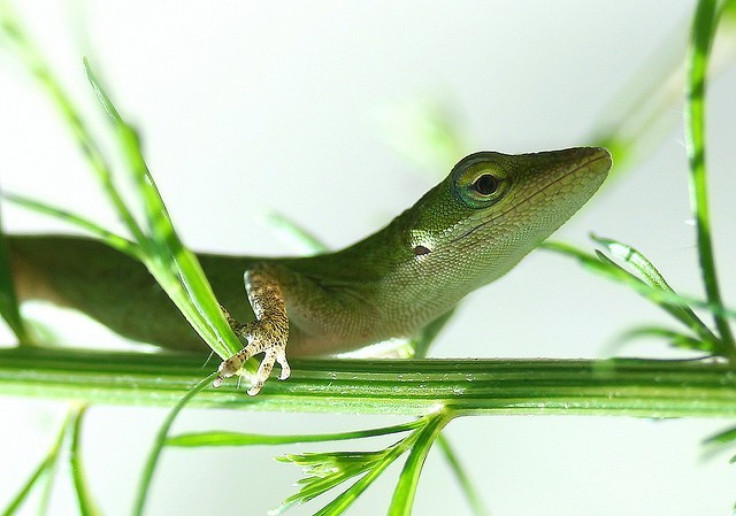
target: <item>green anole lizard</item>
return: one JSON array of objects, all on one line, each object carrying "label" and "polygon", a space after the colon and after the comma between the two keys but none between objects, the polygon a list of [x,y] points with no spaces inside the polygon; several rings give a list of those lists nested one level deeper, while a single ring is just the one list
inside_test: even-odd
[{"label": "green anole lizard", "polygon": [[[221,363],[217,383],[238,372],[249,357],[265,353],[249,394],[258,393],[276,363],[282,365],[281,379],[288,377],[287,344],[290,356],[324,355],[347,351],[391,338],[410,336],[454,307],[465,295],[505,274],[587,202],[603,182],[612,164],[610,153],[603,148],[585,147],[531,154],[509,155],[493,152],[479,152],[463,158],[442,181],[380,231],[340,251],[302,258],[255,258],[201,254],[197,255],[220,303],[234,314],[225,313],[233,329],[247,342],[242,351]],[[7,238],[19,299],[42,299],[83,311],[122,336],[174,349],[201,349],[202,342],[141,263],[97,241],[83,238],[50,236],[15,236]],[[248,302],[241,289],[244,277]]]}]

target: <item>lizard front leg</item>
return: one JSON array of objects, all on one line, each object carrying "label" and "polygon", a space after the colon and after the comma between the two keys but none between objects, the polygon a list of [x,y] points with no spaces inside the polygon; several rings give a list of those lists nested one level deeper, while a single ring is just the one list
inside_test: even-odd
[{"label": "lizard front leg", "polygon": [[276,362],[283,368],[279,379],[284,380],[290,376],[290,368],[287,361],[285,350],[289,332],[289,324],[283,295],[276,278],[266,265],[256,265],[245,272],[244,277],[246,292],[256,318],[253,322],[242,324],[233,319],[223,307],[223,312],[232,329],[247,342],[246,346],[239,352],[221,363],[218,370],[218,375],[214,382],[215,387],[220,386],[225,378],[235,375],[249,358],[260,353],[266,353],[254,378],[251,388],[247,391],[249,395],[257,395],[270,374]]}]

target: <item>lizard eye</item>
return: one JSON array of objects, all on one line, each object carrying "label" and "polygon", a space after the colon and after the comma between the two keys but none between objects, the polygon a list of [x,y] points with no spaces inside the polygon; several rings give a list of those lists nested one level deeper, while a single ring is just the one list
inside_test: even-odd
[{"label": "lizard eye", "polygon": [[464,205],[472,209],[481,209],[490,207],[503,200],[511,189],[513,181],[511,172],[505,169],[502,163],[496,158],[501,155],[494,153],[477,153],[469,156],[460,161],[452,170],[450,178],[452,184],[453,192]]},{"label": "lizard eye", "polygon": [[484,174],[479,177],[473,184],[473,189],[478,193],[482,195],[490,195],[494,193],[498,190],[500,184],[500,180],[496,176],[489,174]]}]

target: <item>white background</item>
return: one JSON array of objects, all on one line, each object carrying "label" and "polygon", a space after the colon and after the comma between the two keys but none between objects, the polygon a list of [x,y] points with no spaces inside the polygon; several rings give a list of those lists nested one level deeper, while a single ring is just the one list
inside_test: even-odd
[{"label": "white background", "polygon": [[[254,254],[291,253],[258,218],[270,208],[290,215],[334,247],[345,246],[379,227],[409,205],[448,171],[422,169],[389,146],[384,126],[398,108],[432,97],[450,106],[475,149],[526,152],[586,144],[597,121],[610,112],[609,100],[638,72],[646,81],[647,67],[667,40],[678,50],[693,7],[690,2],[331,2],[94,2],[66,4],[47,0],[20,5],[29,27],[67,85],[89,113],[96,111],[81,69],[81,54],[92,58],[122,111],[141,127],[151,168],[185,242],[198,249]],[[659,515],[726,514],[736,499],[736,474],[723,457],[703,463],[698,441],[728,423],[713,420],[661,421],[608,418],[477,417],[453,422],[446,431],[494,515]],[[501,281],[470,296],[432,351],[440,357],[598,357],[624,328],[667,319],[637,296],[590,274],[566,259],[538,251]],[[689,213],[682,129],[676,125],[658,148],[620,181],[613,181],[555,237],[586,245],[590,230],[631,243],[646,253],[681,292],[700,293]],[[115,227],[115,221],[62,123],[13,57],[0,52],[0,179],[2,187],[69,207]],[[320,449],[315,445],[278,448],[165,452],[150,501],[149,514],[263,514],[293,492],[298,469],[272,461],[274,454]],[[84,434],[84,454],[93,493],[107,515],[127,514],[145,454],[164,410],[96,406],[89,412]],[[710,89],[709,150],[716,250],[726,297],[736,291],[733,160],[735,71],[725,70]],[[0,505],[14,493],[44,454],[63,409],[60,403],[0,398]],[[176,429],[227,428],[253,432],[334,431],[398,422],[397,418],[236,413],[192,410],[183,415]],[[434,450],[426,464],[415,504],[415,514],[470,513],[446,464]],[[348,512],[369,515],[385,513],[398,471],[393,467]],[[10,232],[64,230],[63,225],[7,207],[3,222]],[[62,476],[52,501],[52,514],[74,514],[68,477]],[[662,354],[659,342],[626,349],[628,353]],[[291,514],[309,514],[322,506],[314,503]],[[682,107],[674,104],[669,114],[676,120]]]}]

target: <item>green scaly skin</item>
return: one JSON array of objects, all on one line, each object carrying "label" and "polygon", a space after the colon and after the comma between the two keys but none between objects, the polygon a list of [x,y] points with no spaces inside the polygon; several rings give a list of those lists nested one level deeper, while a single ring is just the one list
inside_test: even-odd
[{"label": "green scaly skin", "polygon": [[[380,231],[341,251],[302,258],[262,258],[198,255],[219,301],[240,321],[254,321],[254,314],[243,291],[243,273],[248,272],[279,287],[274,290],[284,301],[288,318],[288,352],[290,356],[324,355],[344,352],[391,338],[409,336],[456,305],[465,295],[505,274],[584,205],[602,184],[613,162],[607,150],[593,147],[517,155],[483,152],[467,156],[454,167],[449,176]],[[203,343],[141,264],[101,243],[89,239],[53,236],[10,236],[8,242],[20,299],[43,299],[81,310],[123,336],[177,350],[204,350]],[[243,361],[226,366],[228,373]],[[272,340],[268,328],[262,338]]]}]

